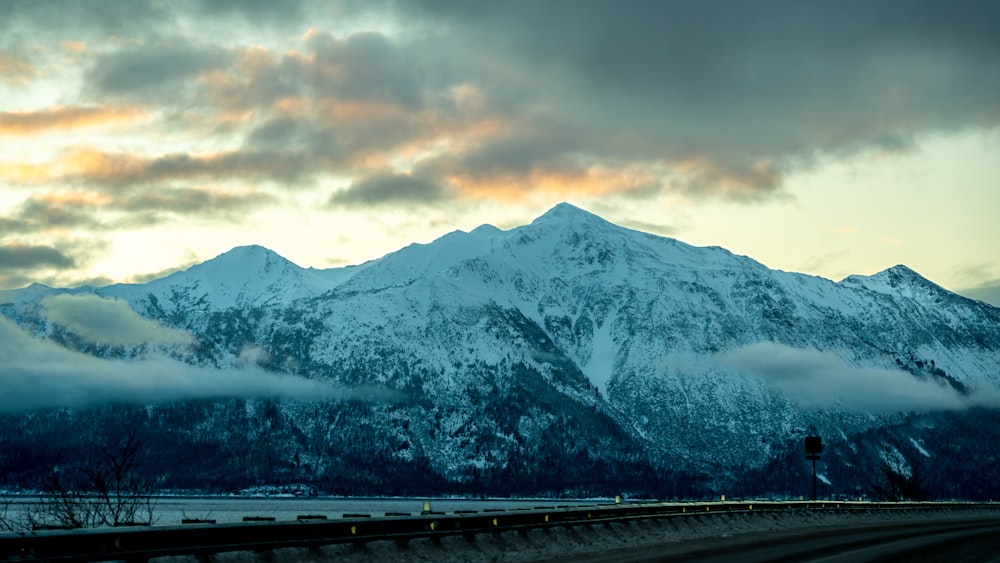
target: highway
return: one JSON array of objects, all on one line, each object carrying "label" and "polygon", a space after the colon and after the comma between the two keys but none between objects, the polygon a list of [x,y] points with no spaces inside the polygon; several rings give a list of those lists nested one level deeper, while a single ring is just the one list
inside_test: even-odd
[{"label": "highway", "polygon": [[884,562],[941,562],[958,563],[1000,561],[1000,518],[965,520],[945,520],[815,528],[784,532],[780,531],[696,540],[641,548],[616,550],[597,554],[550,560],[580,563],[671,562],[726,563],[734,561],[741,563],[782,563],[805,562],[839,563]]},{"label": "highway", "polygon": [[252,519],[242,523],[217,524],[200,520],[182,525],[35,531],[0,533],[0,562],[149,560],[181,556],[193,560],[227,552],[283,554],[267,556],[272,561],[298,560],[305,555],[323,553],[326,560],[351,561],[544,561],[583,562],[684,561],[749,563],[767,561],[906,561],[1000,561],[1000,505],[969,503],[880,503],[817,501],[743,501],[690,503],[634,503],[562,506],[420,514],[348,514],[330,520],[324,515],[303,515],[292,521]]}]

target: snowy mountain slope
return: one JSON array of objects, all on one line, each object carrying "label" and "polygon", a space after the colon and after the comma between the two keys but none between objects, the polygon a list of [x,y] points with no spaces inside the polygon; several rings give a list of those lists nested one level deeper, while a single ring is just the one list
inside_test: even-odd
[{"label": "snowy mountain slope", "polygon": [[[486,225],[468,233],[457,231],[427,245],[413,245],[361,266],[327,270],[305,270],[260,247],[240,247],[210,261],[148,284],[72,290],[125,299],[138,313],[192,333],[199,343],[192,361],[225,368],[233,365],[247,347],[260,348],[262,367],[353,387],[373,385],[392,391],[385,403],[333,417],[360,435],[382,436],[389,457],[423,463],[445,478],[464,482],[552,459],[554,448],[624,467],[632,463],[717,474],[766,465],[807,431],[847,437],[898,422],[900,409],[880,410],[848,393],[820,405],[806,404],[776,376],[779,357],[745,366],[736,361],[766,344],[795,361],[805,377],[818,389],[842,389],[838,379],[902,377],[931,386],[929,391],[971,398],[977,389],[1000,384],[1000,309],[951,294],[901,265],[870,277],[852,276],[838,283],[811,276],[771,270],[749,258],[623,228],[564,203],[525,226],[504,231]],[[62,291],[36,286],[5,295],[5,316],[45,323],[35,309],[44,296]],[[294,406],[285,407],[295,425],[310,426]],[[316,429],[330,447],[332,436]]]},{"label": "snowy mountain slope", "polygon": [[131,300],[154,295],[158,301],[203,310],[222,310],[235,307],[257,307],[277,305],[315,296],[330,290],[349,278],[363,266],[326,270],[320,270],[301,268],[270,250],[259,246],[246,246],[235,248],[209,261],[143,285],[120,285],[102,289],[99,293]]}]

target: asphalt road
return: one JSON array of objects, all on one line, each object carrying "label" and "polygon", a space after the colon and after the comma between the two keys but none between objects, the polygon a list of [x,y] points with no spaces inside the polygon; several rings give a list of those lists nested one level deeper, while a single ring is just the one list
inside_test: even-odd
[{"label": "asphalt road", "polygon": [[593,555],[572,557],[574,563],[674,562],[680,561],[704,563],[821,562],[825,563],[868,562],[1000,562],[1000,518],[987,518],[896,523],[861,526],[826,527],[782,532],[755,533],[670,544],[646,548],[620,550]]}]

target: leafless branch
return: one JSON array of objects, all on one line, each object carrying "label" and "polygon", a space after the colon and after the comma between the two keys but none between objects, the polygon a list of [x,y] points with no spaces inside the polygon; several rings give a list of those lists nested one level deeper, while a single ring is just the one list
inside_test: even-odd
[{"label": "leafless branch", "polygon": [[68,476],[56,465],[43,482],[43,495],[38,504],[28,511],[28,526],[32,528],[76,528],[146,524],[152,523],[154,508],[151,496],[154,485],[153,481],[141,477],[137,470],[142,443],[132,431],[117,448],[102,450],[100,458],[84,466],[78,468]]}]

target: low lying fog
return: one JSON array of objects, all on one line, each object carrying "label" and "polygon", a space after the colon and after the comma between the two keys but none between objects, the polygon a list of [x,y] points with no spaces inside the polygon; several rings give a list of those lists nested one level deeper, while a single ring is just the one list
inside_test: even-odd
[{"label": "low lying fog", "polygon": [[47,319],[91,343],[125,347],[141,345],[139,357],[124,359],[103,359],[66,348],[53,341],[34,337],[0,315],[0,390],[0,411],[13,412],[55,407],[85,407],[111,402],[143,403],[226,397],[275,397],[305,400],[331,400],[353,398],[354,392],[304,378],[267,372],[254,365],[252,349],[241,367],[222,370],[193,366],[168,357],[162,347],[184,345],[195,341],[189,333],[164,326],[138,315],[124,301],[89,295],[61,295],[43,300],[42,311]]}]

